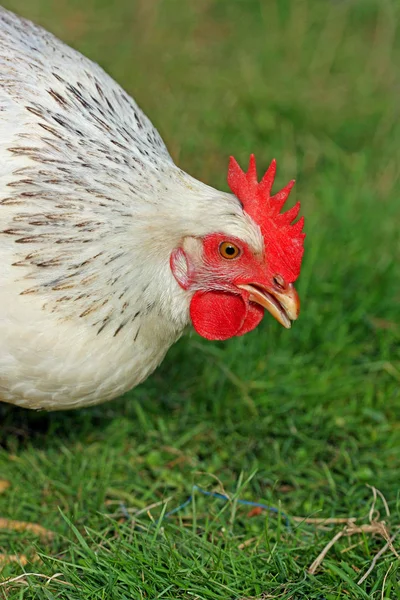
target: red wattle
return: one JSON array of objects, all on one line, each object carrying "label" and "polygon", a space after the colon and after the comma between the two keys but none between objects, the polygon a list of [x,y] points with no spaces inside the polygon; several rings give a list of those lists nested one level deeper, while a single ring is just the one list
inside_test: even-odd
[{"label": "red wattle", "polygon": [[247,312],[246,317],[242,326],[240,330],[234,334],[237,336],[240,336],[245,334],[254,329],[258,326],[262,319],[264,315],[264,309],[260,305],[252,303],[247,303]]},{"label": "red wattle", "polygon": [[199,335],[210,340],[225,340],[235,336],[242,335],[254,329],[260,322],[263,316],[264,312],[263,308],[255,304],[248,302],[241,297],[243,296],[221,291],[212,291],[208,292],[196,292],[194,295],[190,305],[190,314],[193,326]]}]

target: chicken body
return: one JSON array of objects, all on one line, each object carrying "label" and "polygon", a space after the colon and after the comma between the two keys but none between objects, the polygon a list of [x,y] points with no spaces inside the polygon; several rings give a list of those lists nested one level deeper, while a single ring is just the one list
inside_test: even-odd
[{"label": "chicken body", "polygon": [[263,242],[258,225],[245,213],[235,195],[219,192],[184,173],[173,162],[161,138],[137,105],[102,69],[42,29],[0,8],[0,400],[29,408],[61,409],[94,404],[116,397],[143,381],[160,363],[171,344],[177,340],[189,323],[189,305],[193,292],[180,287],[170,268],[170,254],[185,236],[204,236],[215,231],[245,240],[255,253],[263,254]]}]

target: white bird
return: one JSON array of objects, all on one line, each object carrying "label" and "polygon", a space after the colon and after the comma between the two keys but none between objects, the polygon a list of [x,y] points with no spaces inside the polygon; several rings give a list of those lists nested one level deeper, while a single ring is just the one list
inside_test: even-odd
[{"label": "white bird", "polygon": [[259,185],[253,156],[246,175],[232,158],[227,180],[234,194],[218,191],[192,178],[175,165],[158,133],[137,105],[102,69],[41,28],[0,8],[0,400],[24,407],[53,410],[92,405],[116,397],[142,382],[159,364],[170,347],[190,323],[204,338],[221,340],[246,333],[258,325],[266,308],[286,327],[297,317],[299,305],[293,283],[299,274],[303,251],[302,218],[294,224],[300,205],[280,214],[292,184],[270,197],[275,170],[274,161]]}]

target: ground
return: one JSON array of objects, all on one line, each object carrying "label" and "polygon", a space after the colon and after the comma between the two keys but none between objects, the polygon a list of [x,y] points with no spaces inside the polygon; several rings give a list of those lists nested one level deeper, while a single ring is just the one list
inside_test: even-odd
[{"label": "ground", "polygon": [[[394,0],[203,0],[194,3],[183,0],[59,0],[4,0],[5,6],[39,22],[106,68],[137,100],[162,133],[175,160],[188,172],[223,190],[230,153],[244,165],[253,151],[262,170],[274,156],[278,162],[277,186],[297,177],[293,200],[301,199],[307,234],[304,266],[298,286],[303,306],[300,319],[289,332],[267,317],[254,333],[223,343],[208,343],[192,333],[173,347],[159,370],[146,383],[119,400],[90,410],[52,414],[23,412],[6,406],[1,407],[0,494],[0,596],[9,599],[172,599],[400,599],[399,568],[400,537],[372,562],[399,527],[400,408],[399,121],[400,5]],[[241,499],[277,507],[278,514],[242,504]],[[54,533],[9,522],[4,518],[36,524]],[[192,495],[191,501],[174,515],[166,515]],[[229,496],[229,500],[202,494],[202,490]],[[336,535],[336,540],[325,556],[318,556]]]}]

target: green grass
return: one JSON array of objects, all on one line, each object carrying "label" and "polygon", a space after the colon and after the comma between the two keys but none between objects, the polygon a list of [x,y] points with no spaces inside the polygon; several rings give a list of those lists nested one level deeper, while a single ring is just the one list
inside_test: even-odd
[{"label": "green grass", "polygon": [[[32,533],[0,530],[0,553],[41,556],[41,562],[6,565],[1,572],[0,596],[11,600],[190,599],[400,599],[399,562],[390,550],[383,554],[364,583],[357,583],[385,541],[366,532],[337,540],[314,576],[308,573],[309,566],[343,525],[324,526],[292,520],[290,531],[281,517],[265,512],[253,516],[237,499],[261,501],[293,517],[355,517],[367,525],[375,485],[386,498],[391,514],[387,517],[380,497],[375,504],[392,535],[399,526],[400,412],[400,205],[399,42],[400,6],[396,0],[198,0],[87,0],[5,0],[5,6],[36,20],[104,66],[134,96],[160,130],[177,162],[194,175],[226,190],[227,157],[232,153],[243,165],[253,151],[262,170],[274,156],[278,161],[278,186],[294,176],[298,179],[292,199],[301,198],[307,233],[304,267],[298,286],[302,301],[302,316],[289,332],[267,317],[254,333],[223,343],[210,344],[194,335],[181,339],[153,377],[122,399],[93,409],[66,413],[32,413],[1,406],[0,478],[12,484],[0,496],[0,517],[35,522],[57,533],[49,542]],[[229,503],[196,492],[190,505],[161,522],[159,516],[183,503],[195,486],[230,494]],[[3,582],[27,571],[55,579],[29,575],[9,583]],[[127,521],[121,511],[121,502],[133,517]],[[400,553],[400,538],[393,544]]]}]

